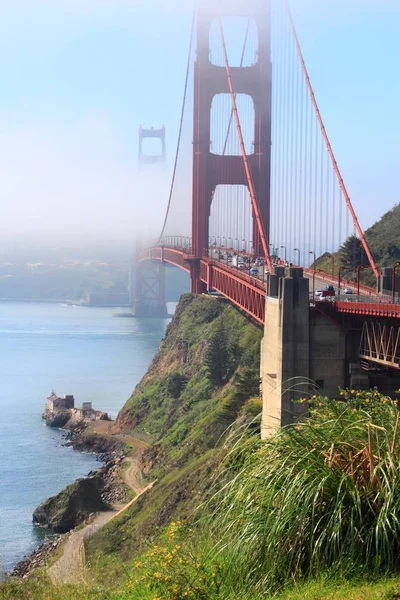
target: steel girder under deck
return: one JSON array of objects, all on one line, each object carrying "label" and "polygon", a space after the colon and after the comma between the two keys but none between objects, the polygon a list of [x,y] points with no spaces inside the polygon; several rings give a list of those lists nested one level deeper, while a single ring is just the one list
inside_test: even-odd
[{"label": "steel girder under deck", "polygon": [[[233,268],[204,256],[200,261],[200,280],[207,285],[207,291],[216,290],[260,324],[264,325],[265,313],[265,285],[256,279]],[[190,262],[193,258],[182,250],[176,248],[154,247],[146,250],[140,255],[140,261],[155,260],[167,262],[184,270],[190,272]]]},{"label": "steel girder under deck", "polygon": [[359,353],[360,358],[397,369],[400,369],[400,327],[395,325],[383,324],[371,321],[363,324]]}]

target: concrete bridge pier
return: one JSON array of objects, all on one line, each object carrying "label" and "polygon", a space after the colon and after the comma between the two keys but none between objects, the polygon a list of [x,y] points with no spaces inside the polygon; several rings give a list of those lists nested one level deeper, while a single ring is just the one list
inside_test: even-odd
[{"label": "concrete bridge pier", "polygon": [[303,277],[303,271],[299,268],[290,268],[276,267],[275,273],[268,276],[267,287],[264,336],[261,347],[261,376],[263,405],[262,428],[262,437],[264,438],[272,434],[277,428],[290,422],[304,411],[303,404],[293,404],[292,400],[301,398],[308,393],[309,363],[309,280]]},{"label": "concrete bridge pier", "polygon": [[263,439],[274,433],[279,427],[292,422],[307,410],[307,403],[299,403],[293,402],[314,393],[315,386],[323,394],[332,397],[338,397],[338,388],[347,386],[350,380],[349,363],[358,363],[358,349],[360,330],[351,330],[325,313],[320,308],[310,306],[309,297],[309,280],[303,276],[302,268],[288,268],[276,267],[275,272],[268,277],[267,287],[264,336],[261,347],[261,382],[263,405],[261,433]]}]

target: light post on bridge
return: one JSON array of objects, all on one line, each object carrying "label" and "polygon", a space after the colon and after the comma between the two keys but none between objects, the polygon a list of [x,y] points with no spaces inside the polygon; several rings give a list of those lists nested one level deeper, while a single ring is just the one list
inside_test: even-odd
[{"label": "light post on bridge", "polygon": [[312,288],[312,300],[314,304],[315,298],[315,280],[316,262],[316,255],[315,251],[309,251],[309,254],[312,254],[314,258],[313,265],[313,269]]},{"label": "light post on bridge", "polygon": [[286,264],[287,261],[287,251],[286,246],[282,245],[279,247],[282,249],[284,249],[284,260]]},{"label": "light post on bridge", "polygon": [[301,266],[300,259],[300,249],[298,248],[294,248],[293,251],[297,251],[298,253],[298,264],[299,268]]},{"label": "light post on bridge", "polygon": [[241,240],[243,244],[243,248],[242,252],[246,252],[246,248],[247,244],[246,240],[244,238]]},{"label": "light post on bridge", "polygon": [[392,269],[392,304],[396,303],[395,302],[396,284],[396,267],[399,266],[400,266],[400,261],[397,261],[393,264]]},{"label": "light post on bridge", "polygon": [[237,252],[239,249],[239,240],[238,238],[234,238],[235,246],[234,250]]},{"label": "light post on bridge", "polygon": [[271,256],[274,255],[274,245],[273,243],[269,243],[269,247]]},{"label": "light post on bridge", "polygon": [[360,272],[366,268],[364,265],[359,265],[357,268],[357,300],[359,300],[360,278]]}]

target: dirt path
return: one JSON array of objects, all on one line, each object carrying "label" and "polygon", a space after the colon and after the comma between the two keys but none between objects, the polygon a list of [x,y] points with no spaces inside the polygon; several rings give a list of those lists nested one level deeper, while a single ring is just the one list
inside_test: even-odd
[{"label": "dirt path", "polygon": [[136,447],[135,455],[126,457],[124,461],[124,465],[127,465],[123,473],[123,478],[125,482],[136,494],[140,494],[146,485],[139,468],[143,452],[148,445],[148,444],[130,437],[131,436],[117,436],[123,441],[127,441],[134,444]]},{"label": "dirt path", "polygon": [[48,574],[53,584],[63,583],[78,584],[86,581],[86,572],[84,554],[84,541],[89,538],[102,527],[114,518],[122,513],[134,503],[139,497],[153,486],[154,482],[146,485],[140,472],[139,467],[142,454],[147,445],[143,442],[132,438],[127,439],[127,435],[120,438],[134,443],[136,447],[136,451],[134,455],[125,459],[124,463],[128,463],[128,466],[123,473],[124,482],[135,492],[135,496],[131,501],[124,505],[118,506],[114,506],[114,510],[98,513],[90,524],[77,531],[72,532],[63,546],[63,555],[48,570]]},{"label": "dirt path", "polygon": [[85,570],[82,550],[84,540],[88,538],[92,535],[113,518],[118,512],[114,510],[97,514],[92,523],[78,531],[72,532],[63,546],[63,554],[57,562],[48,569],[48,574],[53,584],[64,583],[77,584],[85,581]]}]

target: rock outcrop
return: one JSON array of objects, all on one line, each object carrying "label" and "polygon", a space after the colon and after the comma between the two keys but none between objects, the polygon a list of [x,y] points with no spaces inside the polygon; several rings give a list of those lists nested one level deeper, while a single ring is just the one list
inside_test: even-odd
[{"label": "rock outcrop", "polygon": [[47,426],[57,428],[61,428],[65,426],[70,420],[72,415],[70,410],[58,411],[46,411],[42,415],[45,422]]},{"label": "rock outcrop", "polygon": [[108,506],[103,502],[96,479],[90,478],[83,478],[77,480],[55,496],[48,499],[39,506],[33,513],[33,522],[42,526],[49,528],[58,533],[64,533],[72,529],[81,523],[91,514],[103,510],[107,510]]}]

